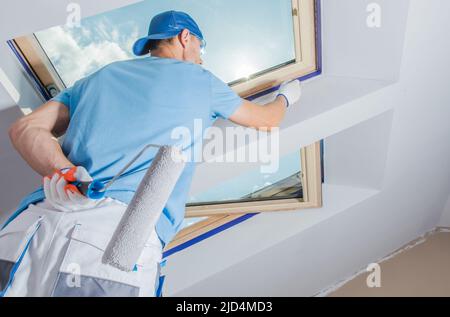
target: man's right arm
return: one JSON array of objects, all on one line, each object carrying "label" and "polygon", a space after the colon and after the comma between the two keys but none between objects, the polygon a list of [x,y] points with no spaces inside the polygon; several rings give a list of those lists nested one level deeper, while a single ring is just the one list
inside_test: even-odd
[{"label": "man's right arm", "polygon": [[56,101],[49,101],[26,116],[21,118],[11,125],[9,131],[9,136],[14,147],[29,165],[33,169],[42,176],[50,175],[56,169],[60,169],[66,167],[72,167],[73,165],[64,154],[56,138],[64,134],[69,124],[69,111],[66,105]]},{"label": "man's right arm", "polygon": [[265,131],[269,131],[275,128],[279,127],[285,115],[287,103],[285,98],[282,96],[278,96],[274,101],[264,105],[260,105],[243,99],[243,104],[228,118],[233,122],[240,125]]},{"label": "man's right arm", "polygon": [[229,116],[229,119],[237,124],[262,130],[270,131],[274,128],[279,127],[285,115],[287,107],[299,101],[301,94],[301,84],[299,80],[294,80],[289,82],[284,82],[280,87],[276,99],[272,102],[265,105],[259,105],[246,100],[243,103],[239,108],[237,108],[233,114]]}]

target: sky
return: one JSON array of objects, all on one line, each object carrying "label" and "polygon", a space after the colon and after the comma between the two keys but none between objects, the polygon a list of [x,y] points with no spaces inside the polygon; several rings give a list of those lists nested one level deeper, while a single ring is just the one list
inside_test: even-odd
[{"label": "sky", "polygon": [[147,35],[149,22],[154,15],[167,10],[178,10],[187,12],[197,21],[207,41],[206,53],[203,58],[205,62],[204,66],[224,81],[228,83],[285,62],[295,59],[293,24],[291,14],[291,0],[153,0],[148,0],[81,20],[81,27],[56,26],[49,29],[34,33],[67,87],[71,86],[77,80],[114,61],[135,58],[131,52],[132,46],[136,39]]}]

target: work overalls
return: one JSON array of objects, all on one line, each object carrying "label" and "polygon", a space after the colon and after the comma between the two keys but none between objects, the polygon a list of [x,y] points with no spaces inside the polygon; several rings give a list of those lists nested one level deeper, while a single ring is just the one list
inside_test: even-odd
[{"label": "work overalls", "polygon": [[119,222],[127,207],[125,203],[107,196],[97,207],[73,212],[62,212],[54,208],[45,200],[30,204],[0,231],[0,296],[157,296],[159,271],[162,254],[162,245],[154,229],[132,272],[126,272],[102,263],[103,254]]}]

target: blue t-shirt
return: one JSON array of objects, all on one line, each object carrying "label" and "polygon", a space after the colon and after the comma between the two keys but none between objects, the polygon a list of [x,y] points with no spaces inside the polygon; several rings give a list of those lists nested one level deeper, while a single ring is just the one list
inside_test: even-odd
[{"label": "blue t-shirt", "polygon": [[[174,59],[148,57],[141,59],[137,59],[112,63],[89,76],[76,82],[72,87],[64,90],[53,99],[67,105],[70,113],[70,123],[62,145],[63,152],[74,165],[85,167],[92,177],[105,183],[117,173],[147,144],[170,145],[179,144],[179,140],[172,138],[171,133],[178,127],[188,128],[194,138],[186,150],[202,137],[194,126],[195,120],[201,120],[202,133],[219,117],[228,119],[242,103],[242,99],[225,83],[199,65]],[[156,230],[164,245],[168,244],[178,231],[184,218],[186,202],[196,163],[188,162],[171,195],[156,226]],[[106,196],[120,200],[128,204],[156,154],[157,149],[148,149],[107,191]],[[30,204],[45,198],[42,187],[23,199],[16,215]]]}]

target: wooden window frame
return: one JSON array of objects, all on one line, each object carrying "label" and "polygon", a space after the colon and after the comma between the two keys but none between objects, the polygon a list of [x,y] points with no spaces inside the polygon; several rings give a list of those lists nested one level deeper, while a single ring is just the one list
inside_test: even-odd
[{"label": "wooden window frame", "polygon": [[40,82],[43,87],[51,97],[50,89],[55,88],[59,91],[63,91],[66,87],[47,55],[34,34],[15,38],[12,42],[16,50],[23,60],[27,63],[34,75]]},{"label": "wooden window frame", "polygon": [[277,212],[293,210],[298,210],[310,208],[318,208],[322,206],[322,193],[321,142],[317,142],[299,150],[301,153],[301,174],[303,193],[303,198],[297,198],[270,200],[271,199],[252,202],[227,203],[202,206],[191,206],[186,208],[186,217],[208,217],[208,218],[193,225],[181,230],[175,237],[172,242],[167,245],[164,251],[166,252],[202,235],[239,218],[246,214],[252,213],[269,212]]}]

